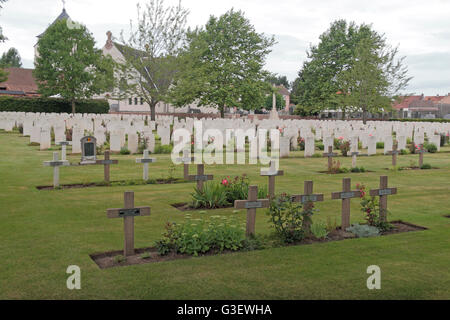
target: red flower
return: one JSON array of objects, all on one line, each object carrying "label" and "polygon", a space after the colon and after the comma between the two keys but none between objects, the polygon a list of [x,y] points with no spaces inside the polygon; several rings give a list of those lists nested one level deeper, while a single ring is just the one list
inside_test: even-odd
[{"label": "red flower", "polygon": [[371,209],[369,207],[366,212],[370,214],[371,213]]},{"label": "red flower", "polygon": [[367,192],[362,191],[361,194],[361,198],[365,197],[366,193]]},{"label": "red flower", "polygon": [[229,183],[227,179],[223,179],[222,181],[222,185],[227,186]]}]

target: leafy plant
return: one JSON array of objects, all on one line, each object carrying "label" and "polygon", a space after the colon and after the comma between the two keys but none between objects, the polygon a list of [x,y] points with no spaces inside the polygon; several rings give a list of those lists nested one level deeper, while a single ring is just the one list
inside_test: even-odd
[{"label": "leafy plant", "polygon": [[384,147],[384,142],[377,142],[376,145],[376,149],[383,149]]},{"label": "leafy plant", "polygon": [[433,143],[426,143],[425,142],[424,147],[429,153],[436,153],[437,151],[437,146]]},{"label": "leafy plant", "polygon": [[328,233],[335,231],[337,228],[337,223],[336,218],[334,218],[334,222],[332,222],[331,217],[327,217],[327,220],[326,229]]},{"label": "leafy plant", "polygon": [[143,259],[150,259],[151,257],[151,256],[150,252],[146,252],[144,253],[140,256],[142,260]]},{"label": "leafy plant", "polygon": [[380,232],[378,228],[371,226],[367,225],[363,225],[355,224],[345,230],[354,234],[359,238],[375,237],[380,235]]},{"label": "leafy plant", "polygon": [[400,151],[400,155],[405,155],[409,154],[409,151],[406,149],[401,149]]},{"label": "leafy plant", "polygon": [[224,186],[213,181],[204,184],[202,192],[196,187],[194,193],[191,194],[193,199],[192,207],[196,208],[206,208],[211,209],[224,207],[228,205],[227,194]]},{"label": "leafy plant", "polygon": [[432,166],[429,164],[423,164],[420,169],[424,170],[431,169],[432,169]]},{"label": "leafy plant", "polygon": [[277,196],[271,201],[269,209],[267,213],[270,217],[269,221],[275,229],[277,235],[286,243],[290,243],[304,239],[305,233],[303,227],[305,221],[310,219],[311,212],[303,210],[303,207],[301,203],[293,202],[291,196],[286,194],[282,194]]},{"label": "leafy plant", "polygon": [[314,237],[318,239],[322,239],[326,238],[328,234],[327,227],[324,223],[318,222],[316,222],[311,225],[311,232],[314,236]]},{"label": "leafy plant", "polygon": [[122,255],[117,255],[119,256],[115,256],[114,259],[115,262],[120,264],[121,263],[122,263],[126,261],[126,257]]},{"label": "leafy plant", "polygon": [[172,145],[159,145],[155,147],[154,154],[171,154],[173,147]]},{"label": "leafy plant", "polygon": [[122,147],[120,151],[120,154],[123,155],[129,155],[130,153],[130,152],[126,147]]},{"label": "leafy plant", "polygon": [[366,172],[366,169],[363,167],[354,167],[356,168],[351,168],[350,171],[354,173],[361,173]]}]

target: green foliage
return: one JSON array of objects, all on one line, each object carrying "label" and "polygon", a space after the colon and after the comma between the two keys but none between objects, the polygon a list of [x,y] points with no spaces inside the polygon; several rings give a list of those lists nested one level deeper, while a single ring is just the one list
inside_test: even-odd
[{"label": "green foliage", "polygon": [[286,194],[278,195],[271,201],[269,209],[267,213],[270,217],[269,221],[282,241],[286,243],[290,243],[302,240],[305,234],[303,227],[304,221],[306,221],[309,213],[304,210],[302,204],[297,202],[293,202],[291,196]]},{"label": "green foliage", "polygon": [[8,68],[13,67],[18,68],[22,67],[22,65],[21,58],[17,49],[15,48],[10,48],[7,52],[3,53],[1,57],[0,58],[0,68]]},{"label": "green foliage", "polygon": [[121,263],[126,262],[126,260],[127,260],[125,256],[121,255],[117,255],[119,256],[115,256],[114,259],[115,262],[120,264]]},{"label": "green foliage", "polygon": [[140,255],[141,259],[150,259],[151,257],[151,256],[150,252],[146,252]]},{"label": "green foliage", "polygon": [[352,168],[349,170],[353,173],[362,173],[366,172],[366,169],[363,167],[354,167],[356,168]]},{"label": "green foliage", "polygon": [[160,255],[165,255],[172,251],[174,252],[196,256],[212,251],[217,251],[221,252],[225,250],[237,251],[244,247],[245,233],[245,228],[235,219],[218,216],[213,216],[209,219],[192,219],[188,216],[183,224],[176,224],[168,223],[166,226],[166,231],[161,240],[157,241],[156,245]]},{"label": "green foliage", "polygon": [[316,222],[311,225],[311,232],[314,236],[314,237],[318,239],[322,239],[326,238],[328,234],[327,227],[324,223],[318,222]]},{"label": "green foliage", "polygon": [[171,154],[173,147],[172,145],[159,145],[155,147],[153,154]]},{"label": "green foliage", "polygon": [[423,164],[420,169],[424,170],[431,169],[432,169],[432,166],[429,164]]},{"label": "green foliage", "polygon": [[224,207],[228,205],[227,196],[224,186],[216,182],[212,181],[207,181],[209,182],[204,183],[202,192],[196,187],[194,193],[191,194],[193,201],[192,206],[195,208],[205,208],[209,209],[218,208]]},{"label": "green foliage", "polygon": [[319,150],[324,151],[324,146],[323,142],[316,142],[316,148]]},{"label": "green foliage", "polygon": [[[277,92],[275,93],[276,99],[276,106],[277,110],[281,110],[285,108],[286,104],[283,96]],[[264,106],[266,109],[267,110],[271,110],[273,107],[273,96],[272,94],[268,94],[265,99]]]},{"label": "green foliage", "polygon": [[[10,111],[19,112],[31,112],[38,113],[42,112],[49,113],[71,113],[71,104],[69,100],[54,98],[45,98],[41,97],[37,98],[23,97],[18,97],[0,96],[0,112]],[[109,112],[109,103],[105,100],[81,100],[83,101],[76,101],[77,107],[76,113],[90,113],[103,114]]]},{"label": "green foliage", "polygon": [[[364,214],[364,217],[368,224],[368,225],[376,228],[380,231],[385,231],[390,229],[393,227],[389,223],[382,221],[380,217],[380,206],[379,202],[378,197],[372,197],[367,194],[366,190],[366,186],[362,184],[357,184],[357,188],[362,193],[360,205],[361,205],[361,210]],[[384,215],[387,216],[389,212],[384,212]]]},{"label": "green foliage", "polygon": [[405,155],[409,154],[409,151],[407,149],[403,149],[401,150],[400,151],[400,155]]},{"label": "green foliage", "polygon": [[236,107],[251,110],[257,109],[264,103],[265,95],[270,92],[270,84],[265,81],[267,74],[263,69],[267,55],[271,52],[270,48],[275,42],[273,37],[268,38],[261,34],[257,34],[254,27],[242,12],[232,9],[218,18],[211,16],[205,27],[193,31],[188,34],[189,43],[182,57],[183,61],[182,68],[175,78],[175,84],[171,93],[171,103],[177,106],[183,106],[197,100],[200,105],[217,105],[222,117],[227,107]]},{"label": "green foliage", "polygon": [[326,228],[327,232],[330,233],[336,230],[337,228],[337,221],[335,217],[333,222],[331,218],[332,217],[327,217],[327,221]]},{"label": "green foliage", "polygon": [[434,143],[430,143],[426,142],[425,144],[424,142],[424,148],[430,153],[436,153],[437,151],[437,147]]},{"label": "green foliage", "polygon": [[123,155],[129,155],[130,153],[130,152],[126,147],[122,147],[120,151],[120,154]]},{"label": "green foliage", "polygon": [[359,238],[375,237],[380,235],[380,230],[377,228],[373,226],[365,225],[355,224],[345,230],[354,234]]},{"label": "green foliage", "polygon": [[291,86],[291,85],[286,76],[284,76],[278,75],[274,73],[270,73],[265,79],[265,81],[269,82],[270,84],[278,86],[282,85],[287,89],[289,90]]},{"label": "green foliage", "polygon": [[350,149],[350,142],[346,140],[343,139],[343,137],[339,137],[334,139],[334,145],[335,149],[339,149],[341,152],[343,156],[347,156],[348,153]]},{"label": "green foliage", "polygon": [[384,142],[377,142],[376,145],[376,149],[383,149],[384,147]]},{"label": "green foliage", "polygon": [[95,41],[92,35],[85,26],[78,24],[74,28],[69,28],[67,19],[63,19],[52,24],[38,41],[39,53],[35,63],[36,67],[33,73],[37,81],[39,93],[46,97],[59,94],[62,97],[70,101],[72,105],[72,113],[76,111],[75,105],[77,100],[89,99],[95,95],[101,94],[114,87],[114,68],[115,64],[110,56],[103,56],[102,51],[95,48]]}]

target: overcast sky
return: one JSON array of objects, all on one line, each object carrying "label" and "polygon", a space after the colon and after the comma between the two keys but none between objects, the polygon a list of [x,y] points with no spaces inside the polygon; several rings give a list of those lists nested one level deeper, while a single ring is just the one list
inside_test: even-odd
[{"label": "overcast sky", "polygon": [[[386,34],[388,44],[399,45],[400,55],[405,55],[410,74],[414,78],[407,89],[408,93],[431,95],[447,95],[450,91],[450,0],[313,0],[183,0],[182,5],[190,10],[188,24],[192,26],[205,24],[210,15],[219,16],[231,8],[243,10],[258,32],[274,35],[278,42],[267,60],[266,70],[287,76],[290,81],[294,80],[306,56],[306,51],[310,44],[317,44],[319,35],[327,30],[332,21],[339,19],[371,24],[376,31]],[[62,11],[62,0],[9,0],[0,12],[0,25],[9,41],[0,45],[0,54],[12,47],[17,48],[23,59],[24,67],[33,68],[34,47],[36,36],[44,31]],[[120,31],[128,29],[130,19],[136,19],[136,1],[112,0],[66,0],[66,9],[71,18],[86,25],[96,38],[98,47],[102,47],[106,40],[106,31],[111,30],[115,36],[119,36]],[[178,0],[166,0],[166,4],[176,4]]]}]

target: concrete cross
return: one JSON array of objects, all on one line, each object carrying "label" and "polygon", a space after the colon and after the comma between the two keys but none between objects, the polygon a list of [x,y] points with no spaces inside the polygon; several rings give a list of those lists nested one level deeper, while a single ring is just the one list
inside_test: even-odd
[{"label": "concrete cross", "polygon": [[[295,202],[299,202],[303,204],[303,208],[307,211],[311,210],[314,206],[314,202],[320,202],[324,201],[324,195],[322,194],[313,194],[313,181],[305,181],[304,184],[304,194],[302,195],[293,195],[292,197],[292,201]],[[303,225],[304,229],[308,234],[310,231],[311,222],[309,218],[308,220],[310,221],[306,221]]]},{"label": "concrete cross", "polygon": [[51,161],[46,161],[44,162],[44,166],[54,167],[53,168],[53,187],[55,188],[59,187],[59,167],[62,166],[68,166],[71,164],[66,160],[58,160],[58,152],[54,152],[53,155],[53,160]]},{"label": "concrete cross", "polygon": [[270,167],[268,171],[261,169],[261,171],[260,175],[263,176],[268,176],[269,182],[268,181],[268,186],[269,198],[271,199],[275,197],[275,177],[278,176],[282,176],[284,175],[284,171],[278,170],[276,168],[276,161],[272,160],[271,162],[270,160]]},{"label": "concrete cross", "polygon": [[71,144],[71,142],[67,141],[61,141],[56,144],[61,146],[62,154],[61,160],[66,160],[67,150],[67,146]]},{"label": "concrete cross", "polygon": [[379,196],[380,198],[379,204],[380,210],[380,220],[384,222],[387,222],[387,198],[389,195],[393,195],[397,194],[397,188],[388,188],[388,177],[386,176],[381,176],[380,179],[380,188],[378,189],[370,190],[370,196],[374,197]]},{"label": "concrete cross", "polygon": [[424,148],[424,146],[425,145],[421,144],[419,146],[419,168],[422,168],[423,164],[423,158],[424,153],[428,153],[427,152]]},{"label": "concrete cross", "polygon": [[333,192],[331,196],[333,200],[342,200],[342,230],[345,231],[350,225],[350,202],[351,198],[360,198],[362,194],[360,190],[351,191],[351,178],[343,178],[343,192]]},{"label": "concrete cross", "polygon": [[203,185],[205,181],[213,180],[213,175],[205,175],[204,172],[204,164],[198,164],[197,167],[197,175],[188,175],[187,180],[190,181],[197,181],[197,188],[199,191],[203,191]]},{"label": "concrete cross", "polygon": [[107,209],[107,218],[124,218],[124,256],[129,256],[134,255],[134,217],[139,216],[150,216],[150,207],[134,207],[134,192],[124,192],[124,208],[120,209]]},{"label": "concrete cross", "polygon": [[103,165],[104,165],[104,181],[109,183],[110,181],[110,165],[114,164],[118,164],[118,160],[111,160],[110,157],[110,151],[108,150],[106,150],[104,154],[104,160],[96,160],[96,164]]},{"label": "concrete cross", "polygon": [[190,151],[186,149],[183,152],[183,157],[181,158],[177,158],[177,161],[182,162],[184,165],[184,179],[187,180],[189,179],[189,164],[193,162],[195,158],[194,157],[190,157]]},{"label": "concrete cross", "polygon": [[139,159],[136,159],[136,163],[140,163],[144,164],[143,171],[143,180],[146,181],[149,179],[149,163],[153,163],[157,161],[156,160],[155,158],[149,158],[149,150],[144,150],[143,154],[143,158]]},{"label": "concrete cross", "polygon": [[393,146],[393,150],[388,152],[388,154],[392,155],[392,165],[394,168],[397,164],[397,156],[399,153],[398,148],[398,144],[396,141]]},{"label": "concrete cross", "polygon": [[270,204],[270,199],[257,199],[258,193],[258,186],[249,186],[248,196],[248,200],[235,200],[234,205],[235,209],[247,209],[247,216],[246,233],[247,237],[255,234],[256,209],[261,208],[268,208]]},{"label": "concrete cross", "polygon": [[334,147],[330,146],[328,148],[328,153],[323,153],[323,157],[328,157],[328,171],[331,172],[333,163],[333,157],[335,157],[338,155],[335,153],[333,153],[332,148]]}]

